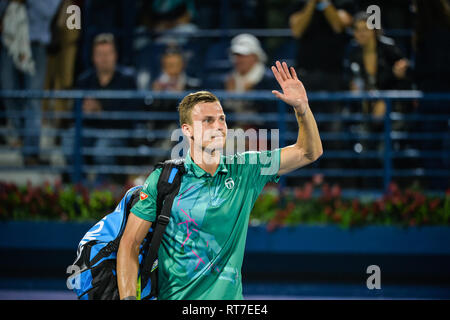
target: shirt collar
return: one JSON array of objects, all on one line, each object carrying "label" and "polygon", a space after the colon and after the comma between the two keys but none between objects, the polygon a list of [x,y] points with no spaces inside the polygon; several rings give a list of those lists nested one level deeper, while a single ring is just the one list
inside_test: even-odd
[{"label": "shirt collar", "polygon": [[[185,158],[185,167],[188,172],[192,172],[198,178],[209,175],[209,173],[208,173],[198,166],[192,159],[190,155],[190,149],[189,149],[186,157]],[[224,160],[224,156],[221,155],[219,165],[215,172],[214,176],[219,173],[228,173],[228,170],[225,165]]]}]

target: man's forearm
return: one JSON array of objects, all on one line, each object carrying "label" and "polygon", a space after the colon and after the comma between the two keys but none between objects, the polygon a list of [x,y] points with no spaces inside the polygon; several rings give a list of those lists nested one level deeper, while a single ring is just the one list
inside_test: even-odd
[{"label": "man's forearm", "polygon": [[138,261],[138,249],[134,248],[130,245],[125,243],[121,243],[117,255],[117,279],[120,297],[122,299],[126,297],[132,296],[136,296],[136,285],[137,281],[139,264]]},{"label": "man's forearm", "polygon": [[335,33],[341,33],[344,29],[344,27],[340,17],[337,10],[331,2],[330,2],[324,10],[323,13],[326,19],[331,27]]},{"label": "man's forearm", "polygon": [[309,25],[311,21],[312,17],[314,13],[317,0],[309,0],[304,9],[291,15],[289,22],[292,33],[294,37],[299,38],[301,37],[306,29]]},{"label": "man's forearm", "polygon": [[296,110],[295,112],[296,116],[299,127],[298,136],[295,146],[302,149],[306,158],[312,162],[316,160],[321,156],[323,152],[322,145],[318,128],[314,117],[308,105],[304,114],[305,115],[300,115]]}]

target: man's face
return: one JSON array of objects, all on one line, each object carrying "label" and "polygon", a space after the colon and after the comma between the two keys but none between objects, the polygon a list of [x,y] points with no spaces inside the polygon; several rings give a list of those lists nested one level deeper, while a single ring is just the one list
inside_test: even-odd
[{"label": "man's face", "polygon": [[369,41],[371,39],[376,36],[374,30],[372,30],[368,29],[366,22],[363,20],[361,20],[354,23],[354,37],[358,44],[362,46],[366,45]]},{"label": "man's face", "polygon": [[95,67],[98,72],[113,72],[116,66],[117,56],[115,49],[113,45],[109,43],[104,43],[102,44],[97,44],[94,49],[93,54],[93,62]]},{"label": "man's face", "polygon": [[258,58],[256,54],[242,55],[244,54],[233,54],[233,62],[235,70],[240,74],[243,75],[247,74],[258,61]]},{"label": "man's face", "polygon": [[176,77],[180,75],[183,71],[184,67],[184,65],[182,57],[178,54],[168,54],[163,57],[162,63],[162,67],[165,73],[171,77]]},{"label": "man's face", "polygon": [[196,104],[191,112],[192,125],[185,124],[187,131],[192,138],[194,145],[201,148],[201,149],[210,151],[218,149],[223,150],[226,140],[227,130],[227,126],[223,110],[219,102],[204,102]]}]

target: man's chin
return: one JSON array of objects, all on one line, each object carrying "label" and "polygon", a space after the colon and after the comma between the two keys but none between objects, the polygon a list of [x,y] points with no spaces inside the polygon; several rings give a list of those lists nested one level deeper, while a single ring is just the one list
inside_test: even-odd
[{"label": "man's chin", "polygon": [[222,153],[223,153],[224,147],[225,149],[225,144],[221,142],[219,143],[211,143],[203,147],[203,151],[212,154],[217,152]]}]

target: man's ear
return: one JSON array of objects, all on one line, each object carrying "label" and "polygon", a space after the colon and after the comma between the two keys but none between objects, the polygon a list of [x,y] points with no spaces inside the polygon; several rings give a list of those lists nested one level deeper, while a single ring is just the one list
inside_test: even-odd
[{"label": "man's ear", "polygon": [[183,133],[187,138],[192,139],[193,139],[193,134],[192,127],[188,124],[184,123],[181,127]]}]

